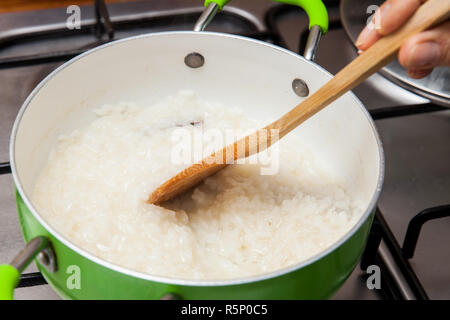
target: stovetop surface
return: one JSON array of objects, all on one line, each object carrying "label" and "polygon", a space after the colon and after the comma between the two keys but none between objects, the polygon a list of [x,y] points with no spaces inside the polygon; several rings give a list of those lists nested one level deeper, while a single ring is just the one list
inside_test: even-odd
[{"label": "stovetop surface", "polygon": [[[386,161],[386,175],[379,205],[398,242],[402,243],[408,223],[414,215],[426,208],[450,203],[450,110],[375,121],[384,146]],[[450,240],[450,218],[427,222],[422,231],[414,258],[410,262],[431,299],[450,299],[450,251],[448,247]],[[95,42],[96,38],[90,34],[60,39],[29,40],[24,43],[14,43],[3,41],[7,36],[29,27],[64,23],[67,16],[64,8],[47,10],[2,14],[0,21],[0,57],[6,57],[85,47]],[[2,115],[0,119],[0,162],[9,161],[8,147],[10,131],[16,115],[21,105],[36,84],[61,63],[51,63],[35,66],[0,70],[0,97]],[[108,4],[112,20],[131,14],[161,14],[176,13],[185,14],[157,20],[153,23],[137,28],[116,31],[116,38],[148,32],[175,30],[190,30],[202,9],[200,0],[166,0],[131,3]],[[233,0],[225,13],[216,17],[208,30],[243,34],[265,30],[264,13],[277,4],[268,1],[252,0]],[[0,175],[0,262],[9,262],[24,245],[18,222],[15,204],[13,183],[11,175]],[[398,87],[376,73],[353,91],[369,110],[392,106],[424,104],[427,100]],[[356,52],[342,28],[335,28],[322,38],[315,62],[334,74],[355,57]],[[276,23],[288,49],[298,52],[300,35],[307,27],[307,18],[301,10],[291,9],[277,16]],[[377,299],[381,296],[374,290],[368,290],[362,277],[364,273],[357,267],[351,276],[336,294],[334,299]],[[55,299],[59,298],[48,285],[16,289],[16,299]],[[339,21],[339,7],[336,1],[324,1],[328,8],[331,21]],[[82,22],[88,22],[94,18],[92,6],[82,6]],[[35,265],[28,268],[27,272],[36,271]]]}]

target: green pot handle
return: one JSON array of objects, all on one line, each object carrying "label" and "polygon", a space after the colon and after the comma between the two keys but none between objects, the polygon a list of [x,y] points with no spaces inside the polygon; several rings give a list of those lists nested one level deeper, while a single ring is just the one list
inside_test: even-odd
[{"label": "green pot handle", "polygon": [[[307,14],[309,18],[309,30],[315,25],[319,26],[324,35],[328,30],[328,15],[327,10],[325,6],[321,0],[273,0],[275,1],[287,4],[294,5],[298,6],[304,9]],[[230,0],[205,0],[204,6],[207,7],[212,3],[216,3],[221,11],[223,8]]]},{"label": "green pot handle", "polygon": [[42,258],[41,265],[45,267],[50,272],[56,271],[56,259],[50,242],[48,238],[44,236],[39,236],[30,240],[26,245],[24,249],[20,251],[10,264],[6,264],[0,265],[0,300],[12,300],[14,290],[19,282],[20,278],[20,274],[33,260],[38,254],[42,252]]},{"label": "green pot handle", "polygon": [[[272,0],[291,5],[295,5],[304,9],[309,18],[309,33],[305,49],[303,54],[304,58],[310,61],[314,61],[321,37],[328,31],[328,15],[326,7],[321,0]],[[203,31],[212,20],[214,17],[230,0],[205,0],[204,4],[206,8],[194,25],[194,31]]]},{"label": "green pot handle", "polygon": [[315,25],[319,26],[323,34],[326,34],[328,30],[328,15],[327,10],[325,6],[321,0],[272,0],[279,2],[287,4],[294,5],[301,7],[307,14],[309,18],[309,30]]},{"label": "green pot handle", "polygon": [[215,2],[213,3],[216,3],[219,7],[221,11],[223,8],[230,0],[205,0],[204,5],[206,7],[208,7],[211,3]]},{"label": "green pot handle", "polygon": [[0,300],[13,300],[13,294],[14,290],[18,283],[20,278],[20,272],[14,267],[5,263],[4,265],[0,265]]}]

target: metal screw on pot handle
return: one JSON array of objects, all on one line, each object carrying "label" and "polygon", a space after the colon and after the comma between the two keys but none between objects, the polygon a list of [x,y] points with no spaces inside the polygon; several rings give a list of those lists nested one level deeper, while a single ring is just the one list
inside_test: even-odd
[{"label": "metal screw on pot handle", "polygon": [[13,299],[13,291],[20,279],[20,274],[36,257],[39,261],[48,271],[52,272],[56,271],[56,259],[49,240],[46,236],[40,236],[34,238],[28,242],[25,248],[19,252],[17,256],[12,261],[10,264],[0,265],[0,300],[8,300]]}]

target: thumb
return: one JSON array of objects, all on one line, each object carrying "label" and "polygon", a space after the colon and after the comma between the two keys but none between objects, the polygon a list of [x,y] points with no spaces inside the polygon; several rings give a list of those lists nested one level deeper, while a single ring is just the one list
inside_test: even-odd
[{"label": "thumb", "polygon": [[448,21],[436,27],[413,36],[406,41],[402,46],[399,52],[399,62],[411,72],[416,73],[420,70],[424,72],[438,66],[450,66],[450,21]]}]

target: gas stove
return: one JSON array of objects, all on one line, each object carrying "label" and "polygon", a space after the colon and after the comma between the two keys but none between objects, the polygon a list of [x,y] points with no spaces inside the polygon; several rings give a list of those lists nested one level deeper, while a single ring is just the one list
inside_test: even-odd
[{"label": "gas stove", "polygon": [[[450,101],[437,104],[402,88],[376,73],[353,90],[374,118],[384,146],[386,161],[386,177],[369,240],[359,266],[333,298],[338,299],[450,299],[450,252],[447,247],[450,242],[450,142],[450,109]],[[13,182],[10,174],[8,148],[10,131],[17,112],[28,94],[47,74],[72,57],[103,43],[133,35],[153,32],[175,30],[191,30],[204,8],[200,0],[157,0],[106,4],[102,1],[96,1],[96,5],[81,6],[81,30],[70,30],[66,28],[67,8],[50,9],[0,14],[0,96],[1,100],[0,139],[0,262],[9,262],[24,245],[16,213]],[[254,0],[234,0],[208,25],[208,30],[242,35],[270,42],[302,55],[306,43],[308,18],[300,8],[268,1]],[[340,1],[324,1],[329,12],[330,30],[321,40],[315,62],[334,74],[356,57],[356,51],[345,31],[341,20]],[[32,265],[25,271],[15,294],[16,299],[60,299]],[[367,285],[367,266],[378,265],[381,271],[381,288],[369,289]],[[366,20],[368,15],[362,11],[361,18]]]}]

